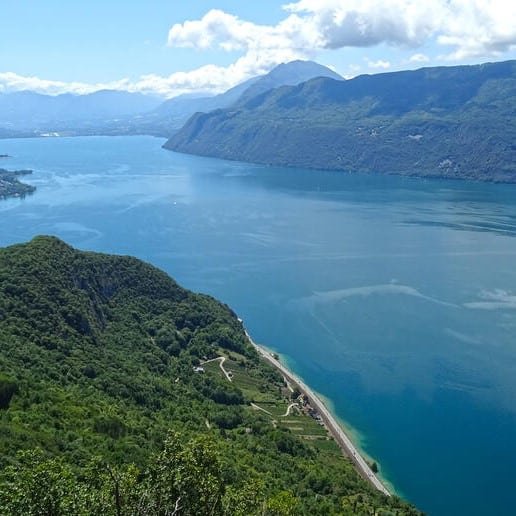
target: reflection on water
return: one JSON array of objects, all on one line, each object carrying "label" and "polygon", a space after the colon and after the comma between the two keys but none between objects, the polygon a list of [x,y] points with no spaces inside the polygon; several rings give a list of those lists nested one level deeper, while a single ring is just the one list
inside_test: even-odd
[{"label": "reflection on water", "polygon": [[382,464],[382,473],[405,495],[431,514],[508,514],[516,502],[511,480],[516,464],[516,374],[516,238],[516,188],[512,186],[359,175],[258,166],[180,155],[160,149],[161,141],[150,137],[0,140],[0,151],[15,156],[8,165],[13,168],[33,168],[37,193],[26,199],[0,202],[0,243],[4,245],[29,239],[36,234],[57,234],[77,247],[139,256],[168,271],[185,286],[215,295],[232,306],[242,316],[254,337],[287,357],[300,375],[333,403],[337,413],[357,430],[368,453]]}]

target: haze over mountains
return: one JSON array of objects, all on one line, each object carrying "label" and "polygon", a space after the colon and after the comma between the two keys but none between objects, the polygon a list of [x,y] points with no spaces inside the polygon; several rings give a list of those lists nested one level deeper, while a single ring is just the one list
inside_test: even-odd
[{"label": "haze over mountains", "polygon": [[170,150],[214,157],[274,165],[370,172],[515,182],[516,175],[516,60],[472,66],[441,67],[357,77],[346,81],[317,78],[292,87],[282,87],[268,91],[234,107],[196,115],[164,145]]},{"label": "haze over mountains", "polygon": [[342,80],[342,77],[326,67],[310,61],[294,61],[276,67],[268,74],[252,78],[219,95],[205,96],[193,96],[183,95],[166,100],[162,98],[121,91],[102,90],[88,95],[77,95],[67,94],[55,96],[45,95],[26,91],[0,94],[0,137],[18,136],[14,132],[23,132],[35,135],[52,132],[57,132],[73,135],[96,134],[148,134],[167,137],[180,128],[195,112],[205,112],[228,107],[243,99],[247,99],[273,88],[285,85],[295,85],[315,77],[329,77]]},{"label": "haze over mountains", "polygon": [[279,65],[265,75],[252,78],[219,95],[198,98],[180,97],[173,98],[158,106],[151,115],[161,120],[166,119],[169,129],[179,129],[195,112],[208,112],[217,109],[227,108],[235,104],[240,104],[257,95],[277,87],[291,85],[293,86],[317,77],[325,77],[342,80],[341,76],[326,67],[310,61],[292,61],[292,62]]},{"label": "haze over mountains", "polygon": [[65,94],[54,96],[41,94],[29,91],[24,91],[0,94],[0,126],[6,129],[22,130],[55,129],[65,127],[72,128],[78,124],[83,125],[130,115],[135,115],[152,110],[161,103],[162,99],[137,93],[133,93],[122,91],[102,90],[90,94],[82,95]]}]

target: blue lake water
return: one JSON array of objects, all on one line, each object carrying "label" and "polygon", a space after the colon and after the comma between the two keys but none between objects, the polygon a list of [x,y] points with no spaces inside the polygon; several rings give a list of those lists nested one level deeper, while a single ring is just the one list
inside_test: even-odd
[{"label": "blue lake water", "polygon": [[4,168],[33,168],[35,174],[27,180],[39,188],[34,196],[0,202],[0,246],[25,241],[38,234],[54,234],[83,249],[134,255],[161,267],[188,288],[211,294],[234,307],[255,339],[280,352],[299,376],[332,402],[336,414],[352,427],[362,449],[380,463],[383,476],[404,496],[432,515],[514,515],[516,492],[513,485],[516,464],[516,186],[372,176],[266,167],[175,154],[161,149],[162,140],[146,137],[0,140],[0,152],[14,156],[0,162]]}]

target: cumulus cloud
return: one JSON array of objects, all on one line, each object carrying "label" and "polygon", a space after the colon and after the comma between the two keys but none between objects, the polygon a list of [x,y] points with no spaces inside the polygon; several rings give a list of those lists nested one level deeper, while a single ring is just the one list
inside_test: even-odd
[{"label": "cumulus cloud", "polygon": [[79,82],[67,82],[43,79],[33,76],[25,76],[10,72],[0,72],[0,92],[7,92],[27,90],[48,94],[72,93],[77,94],[85,94],[104,89],[127,90],[130,86],[130,82],[126,79],[109,83],[99,83],[91,84]]},{"label": "cumulus cloud", "polygon": [[313,25],[320,35],[324,48],[335,49],[346,47],[367,47],[382,43],[397,45],[418,46],[430,36],[435,28],[434,23],[435,17],[442,17],[441,1],[389,0],[347,0],[346,2],[337,0],[302,0],[284,6],[289,13],[295,13],[302,16],[305,23]]},{"label": "cumulus cloud", "polygon": [[310,48],[319,48],[322,44],[319,33],[311,28],[304,19],[296,15],[290,15],[274,26],[259,25],[246,21],[217,9],[208,11],[200,20],[187,21],[171,26],[168,37],[168,45],[178,47],[186,47],[202,49],[213,48],[219,48],[226,51],[239,50],[286,49],[290,50],[297,49],[308,53]]},{"label": "cumulus cloud", "polygon": [[244,59],[228,67],[222,67],[214,65],[207,65],[191,71],[177,72],[165,77],[154,74],[144,75],[134,81],[125,78],[117,81],[101,83],[68,82],[44,79],[33,76],[26,76],[10,72],[0,72],[0,93],[6,93],[26,90],[44,94],[55,95],[66,93],[77,94],[87,94],[104,89],[135,92],[166,97],[176,96],[185,93],[199,92],[214,93],[224,91],[239,82],[247,78],[246,70],[248,67]]},{"label": "cumulus cloud", "polygon": [[373,69],[387,69],[391,67],[391,63],[388,61],[382,60],[372,61],[368,60],[368,66]]},{"label": "cumulus cloud", "polygon": [[475,57],[495,56],[512,49],[516,47],[516,2],[503,0],[452,0],[449,5],[445,29],[438,34],[437,39],[440,44],[455,48],[447,57],[451,60],[460,60],[466,58]]},{"label": "cumulus cloud", "polygon": [[[173,25],[169,32],[168,42],[170,46],[189,47],[201,49],[212,48],[231,50],[253,51],[260,58],[261,52],[279,50],[284,54],[292,53],[308,57],[321,51],[349,47],[369,47],[381,44],[405,48],[417,48],[431,40],[445,47],[446,56],[450,59],[460,60],[465,58],[497,56],[516,47],[516,3],[504,0],[389,0],[300,0],[283,6],[287,16],[276,25],[258,25],[219,10],[211,10],[198,20],[192,20]],[[423,54],[415,53],[412,62],[424,62]]]},{"label": "cumulus cloud", "polygon": [[322,46],[319,33],[308,26],[302,18],[296,15],[290,15],[275,26],[257,25],[222,11],[214,9],[208,12],[200,19],[173,25],[168,33],[168,45],[172,47],[183,47],[201,49],[216,48],[226,51],[242,50],[242,55],[232,64],[216,71],[221,80],[220,85],[231,86],[251,77],[268,72],[276,65],[298,59],[313,58]]}]

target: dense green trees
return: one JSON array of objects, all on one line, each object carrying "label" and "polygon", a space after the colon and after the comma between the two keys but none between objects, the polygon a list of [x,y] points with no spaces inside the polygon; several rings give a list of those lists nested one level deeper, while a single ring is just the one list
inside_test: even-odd
[{"label": "dense green trees", "polygon": [[[78,474],[60,458],[48,458],[39,450],[19,453],[15,464],[7,467],[3,473],[3,481],[0,485],[0,509],[3,514],[36,514],[57,516],[101,514],[106,516],[135,515],[164,515],[177,514],[188,515],[209,514],[213,515],[232,514],[250,514],[268,503],[276,504],[275,498],[264,500],[261,482],[246,481],[241,489],[226,489],[220,454],[213,440],[203,435],[183,443],[182,436],[172,432],[167,438],[163,450],[152,458],[147,469],[142,472],[133,466],[117,467],[105,463],[98,457],[92,459]],[[291,506],[295,502],[283,503],[283,508]]]},{"label": "dense green trees", "polygon": [[162,272],[135,259],[79,252],[52,237],[38,237],[29,243],[0,250],[0,420],[0,514],[90,515],[185,514],[339,514],[350,496],[360,495],[361,514],[371,514],[381,508],[397,514],[416,514],[415,510],[398,499],[381,495],[359,477],[350,462],[332,452],[316,449],[284,429],[274,428],[269,419],[251,410],[241,390],[215,375],[194,373],[194,365],[223,353],[237,353],[251,365],[250,373],[264,382],[264,387],[276,393],[283,383],[280,376],[260,359],[247,341],[240,322],[231,310],[207,296],[188,293]]},{"label": "dense green trees", "polygon": [[18,392],[18,387],[16,383],[10,379],[0,375],[0,409],[7,409],[13,396]]}]

